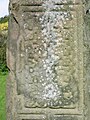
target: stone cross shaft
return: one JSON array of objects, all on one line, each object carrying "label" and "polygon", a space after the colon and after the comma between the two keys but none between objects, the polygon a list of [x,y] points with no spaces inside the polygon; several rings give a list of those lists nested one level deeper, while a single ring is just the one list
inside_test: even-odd
[{"label": "stone cross shaft", "polygon": [[7,120],[90,120],[90,110],[89,106],[90,102],[90,58],[90,34],[90,11],[89,7],[90,3],[89,0],[10,0],[9,11],[10,9],[9,32],[8,42],[7,49],[7,64],[10,71],[7,82]]}]

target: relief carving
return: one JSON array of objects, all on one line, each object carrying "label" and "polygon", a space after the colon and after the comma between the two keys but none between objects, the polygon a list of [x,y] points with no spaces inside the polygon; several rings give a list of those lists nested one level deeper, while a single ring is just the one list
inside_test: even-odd
[{"label": "relief carving", "polygon": [[[77,78],[75,74],[77,73],[78,69],[76,61],[78,54],[76,50],[77,48],[77,42],[72,34],[76,31],[73,30],[75,26],[73,20],[74,22],[74,18],[75,12],[73,15],[72,10],[72,6],[70,5],[59,5],[50,0],[49,2],[45,1],[42,5],[32,5],[28,6],[22,5],[24,12],[22,15],[22,22],[21,27],[23,32],[23,36],[20,38],[18,47],[19,55],[17,58],[18,62],[20,63],[17,67],[17,71],[16,75],[18,83],[18,88],[19,94],[23,94],[25,97],[25,102],[26,100],[25,106],[28,107],[28,106],[32,108],[35,107],[44,107],[57,108],[64,107],[76,104],[79,99],[79,95],[78,82]],[[33,11],[32,13],[31,9],[26,9],[28,7],[40,7],[42,10],[41,6],[43,6],[44,11]],[[69,11],[66,10],[68,7]],[[26,11],[24,9],[25,6]]]},{"label": "relief carving", "polygon": [[[10,37],[8,51],[8,66],[10,70],[10,77],[7,81],[12,80],[11,85],[8,86],[10,92],[10,96],[8,93],[8,98],[11,97],[10,101],[11,103],[10,108],[8,103],[7,107],[10,111],[7,110],[8,117],[7,120],[13,119],[14,120],[84,120],[88,113],[87,112],[89,104],[87,105],[85,101],[87,102],[85,94],[87,88],[85,88],[87,85],[86,81],[87,73],[86,69],[90,66],[86,63],[83,63],[87,61],[86,54],[87,50],[84,45],[89,46],[85,43],[83,34],[84,32],[84,18],[83,14],[84,10],[84,1],[80,0],[10,0],[10,14],[11,14],[9,23],[10,27]],[[85,11],[86,16],[89,16],[89,7]]]}]

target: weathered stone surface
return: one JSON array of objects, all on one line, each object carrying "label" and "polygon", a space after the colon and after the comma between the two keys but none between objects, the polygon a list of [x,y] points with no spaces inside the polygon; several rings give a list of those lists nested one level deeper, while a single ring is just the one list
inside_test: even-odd
[{"label": "weathered stone surface", "polygon": [[[12,82],[8,84],[8,88],[10,92],[10,96],[8,93],[11,103],[6,106],[10,108],[7,115],[7,120],[83,120],[87,118],[89,120],[88,114],[87,102],[89,106],[87,91],[87,84],[88,82],[86,74],[88,74],[86,69],[86,65],[88,60],[86,60],[88,51],[84,51],[84,45],[86,50],[87,49],[85,45],[85,40],[88,41],[85,36],[89,36],[85,32],[87,24],[87,21],[85,25],[84,18],[88,19],[88,15],[89,11],[87,5],[85,9],[85,1],[79,0],[27,0],[10,0],[10,15],[11,13],[10,23],[9,27],[10,27],[9,33],[10,35],[8,51],[8,66],[10,70],[10,76],[9,78]],[[10,103],[8,97],[8,103]],[[89,44],[89,42],[86,43]]]}]

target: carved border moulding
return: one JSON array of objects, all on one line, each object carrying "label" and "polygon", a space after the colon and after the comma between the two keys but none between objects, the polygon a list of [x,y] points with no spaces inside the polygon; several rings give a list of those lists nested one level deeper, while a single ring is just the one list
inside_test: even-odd
[{"label": "carved border moulding", "polygon": [[46,119],[55,120],[83,120],[80,116],[76,116],[70,115],[72,116],[66,115],[48,115],[46,118],[43,114],[43,116],[37,115],[38,116],[32,115],[23,115],[19,116],[18,120],[33,120],[31,119],[36,120],[48,120]]},{"label": "carved border moulding", "polygon": [[29,115],[19,115],[17,120],[46,120],[46,116],[44,115],[31,115],[27,114]]},{"label": "carved border moulding", "polygon": [[[50,1],[55,3],[53,4],[60,5],[65,5],[70,4],[68,5],[72,4],[70,5],[75,4],[82,4],[82,0],[55,0],[57,1],[54,0]],[[21,4],[27,6],[32,5],[30,6],[35,5],[33,6],[38,5],[43,5],[41,4],[45,3],[46,0],[37,0],[39,1],[35,0],[31,0],[25,1],[24,0],[20,1]]]},{"label": "carved border moulding", "polygon": [[71,116],[67,115],[62,116],[64,115],[54,115],[54,117],[53,115],[51,120],[83,120],[82,117],[78,116],[69,115]]},{"label": "carved border moulding", "polygon": [[24,96],[24,101],[23,110],[29,111],[30,108],[32,110],[30,111],[37,110],[35,111],[44,109],[51,111],[55,111],[57,108],[59,112],[64,109],[64,112],[68,113],[68,112],[76,114],[81,114],[83,109],[83,55],[82,51],[83,45],[83,18],[82,14],[83,10],[83,4],[77,2],[68,4],[69,1],[66,3],[61,4],[57,2],[57,4],[55,4],[54,0],[47,1],[47,0],[44,1],[40,0],[39,2],[35,1],[30,3],[30,5],[26,3],[24,5],[24,3],[20,5],[20,11],[18,8],[18,13],[15,17],[20,29],[20,33],[17,44],[17,54],[16,59],[18,64],[16,64],[16,73],[17,87],[17,91],[18,95]]}]

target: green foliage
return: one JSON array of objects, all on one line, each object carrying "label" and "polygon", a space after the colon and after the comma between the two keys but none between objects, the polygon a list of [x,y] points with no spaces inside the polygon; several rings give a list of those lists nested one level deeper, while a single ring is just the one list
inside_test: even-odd
[{"label": "green foliage", "polygon": [[4,73],[8,71],[6,64],[6,43],[4,43],[4,45],[0,47],[0,72],[4,72]]},{"label": "green foliage", "polygon": [[[7,23],[8,17],[3,17],[5,18],[1,18],[0,21],[0,26],[2,29],[0,29],[0,72],[3,72],[5,74],[8,70],[6,64],[6,46],[8,33],[7,29],[3,29],[4,27],[5,26],[9,27],[7,26],[8,24]],[[4,22],[5,22],[5,23],[4,24]]]},{"label": "green foliage", "polygon": [[9,16],[5,16],[5,17],[0,18],[0,22],[1,24],[4,23],[8,22],[9,18]]},{"label": "green foliage", "polygon": [[4,75],[8,72],[8,68],[7,68],[6,64],[0,64],[0,72]]}]

